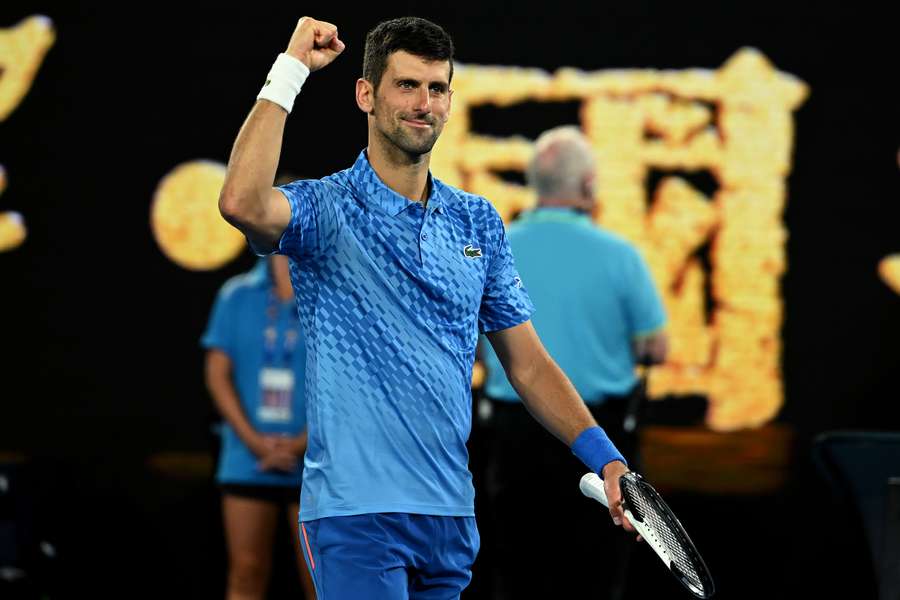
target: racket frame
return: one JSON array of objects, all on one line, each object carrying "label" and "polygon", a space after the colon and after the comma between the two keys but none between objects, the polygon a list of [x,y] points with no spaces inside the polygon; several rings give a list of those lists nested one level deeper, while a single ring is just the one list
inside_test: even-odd
[{"label": "racket frame", "polygon": [[[619,481],[623,499],[622,506],[625,516],[645,542],[649,545],[678,580],[695,596],[704,600],[710,598],[714,593],[714,585],[707,567],[681,524],[656,491],[636,473],[630,472],[621,476]],[[708,590],[696,587],[677,566],[671,555],[654,530],[645,523],[642,515],[634,513],[626,500],[626,490],[632,486],[639,487],[646,487],[653,492],[646,495],[653,501],[661,505],[660,514],[677,535],[683,536],[684,545],[695,565]],[[589,472],[582,477],[579,486],[583,494],[598,501],[609,509],[609,502],[605,492],[604,481],[595,473]]]}]

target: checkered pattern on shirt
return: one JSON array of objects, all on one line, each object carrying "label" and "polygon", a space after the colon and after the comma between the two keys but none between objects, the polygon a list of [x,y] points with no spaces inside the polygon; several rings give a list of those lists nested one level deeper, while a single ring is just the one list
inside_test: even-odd
[{"label": "checkered pattern on shirt", "polygon": [[471,425],[470,377],[479,332],[504,329],[526,321],[534,309],[517,275],[501,219],[489,201],[433,180],[427,209],[398,195],[380,181],[363,152],[352,168],[319,180],[297,181],[281,188],[291,204],[292,220],[281,240],[280,251],[291,258],[292,277],[308,348],[306,392],[310,438],[307,453],[301,519],[372,512],[404,512],[451,515],[473,515],[473,494],[465,444]]}]

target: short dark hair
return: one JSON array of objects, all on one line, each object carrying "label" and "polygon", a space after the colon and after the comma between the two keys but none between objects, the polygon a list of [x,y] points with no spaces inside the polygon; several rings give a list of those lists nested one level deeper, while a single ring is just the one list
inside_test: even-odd
[{"label": "short dark hair", "polygon": [[433,61],[449,61],[450,65],[449,79],[452,80],[454,46],[449,34],[440,26],[428,20],[416,17],[404,17],[381,22],[367,34],[365,46],[363,66],[363,78],[370,82],[377,89],[387,66],[389,56],[394,52],[403,51]]}]

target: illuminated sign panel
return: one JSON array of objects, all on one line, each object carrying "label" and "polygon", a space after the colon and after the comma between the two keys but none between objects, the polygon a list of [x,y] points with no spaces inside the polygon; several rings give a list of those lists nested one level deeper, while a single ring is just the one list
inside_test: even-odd
[{"label": "illuminated sign panel", "polygon": [[[596,150],[598,172],[598,193],[603,225],[633,241],[643,251],[662,294],[670,318],[671,352],[668,364],[655,370],[650,387],[651,395],[704,394],[709,400],[708,425],[722,431],[759,425],[773,418],[784,401],[780,367],[782,304],[779,282],[785,268],[786,231],[781,219],[786,199],[785,181],[792,165],[793,113],[808,95],[807,85],[792,76],[776,71],[760,52],[744,48],[717,70],[633,70],[586,72],[566,68],[551,74],[535,69],[460,65],[454,75],[453,113],[432,159],[433,171],[443,180],[491,199],[506,220],[536,202],[532,191],[500,178],[497,171],[524,170],[533,148],[526,138],[493,138],[472,132],[470,110],[481,105],[508,106],[523,102],[580,101],[580,125]],[[710,198],[676,173],[707,171],[719,186]],[[646,188],[650,171],[674,173],[663,177],[653,191]]]},{"label": "illuminated sign panel", "polygon": [[[537,69],[458,65],[454,77],[453,112],[432,157],[432,169],[443,181],[489,198],[506,220],[536,203],[532,191],[503,179],[497,172],[524,170],[532,151],[532,141],[523,137],[495,138],[472,131],[471,109],[486,105],[506,107],[525,102],[580,102],[580,124],[596,151],[602,225],[636,243],[648,261],[670,316],[671,354],[667,364],[656,369],[650,383],[651,396],[701,394],[709,399],[708,425],[720,431],[760,425],[772,419],[783,404],[780,330],[784,313],[779,281],[786,268],[785,245],[787,234],[782,221],[793,142],[793,113],[808,96],[808,87],[795,77],[778,71],[755,49],[742,49],[717,70],[624,70],[588,72],[565,68],[551,74]],[[160,184],[153,210],[153,232],[167,256],[188,269],[214,269],[235,257],[242,242],[239,235],[229,236],[215,209],[222,166],[197,163],[179,166]],[[710,195],[691,184],[688,173],[706,173],[717,188]],[[647,188],[651,173],[663,173],[653,190]],[[177,223],[190,218],[189,229]]]},{"label": "illuminated sign panel", "polygon": [[[11,28],[0,28],[0,121],[4,121],[20,104],[31,87],[44,57],[55,41],[55,32],[51,20],[41,16],[32,16]],[[18,212],[0,212],[0,252],[7,251],[17,247],[23,243],[27,235],[24,219]],[[5,170],[0,164],[0,196],[4,191],[7,185]]]}]

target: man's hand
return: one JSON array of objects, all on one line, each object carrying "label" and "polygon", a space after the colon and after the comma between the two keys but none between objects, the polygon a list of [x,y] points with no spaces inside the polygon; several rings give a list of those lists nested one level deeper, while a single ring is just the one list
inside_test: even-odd
[{"label": "man's hand", "polygon": [[[626,531],[635,532],[634,528],[625,515],[622,506],[622,496],[619,481],[620,476],[628,472],[626,465],[619,461],[614,461],[605,465],[602,470],[602,478],[604,482],[604,488],[609,504],[609,512],[616,526],[621,525]],[[642,537],[638,536],[638,541],[641,541]]]},{"label": "man's hand", "polygon": [[299,20],[288,46],[286,53],[301,61],[313,72],[318,70],[330,64],[345,48],[345,44],[339,40],[337,28],[332,24],[307,17],[303,17]]}]

